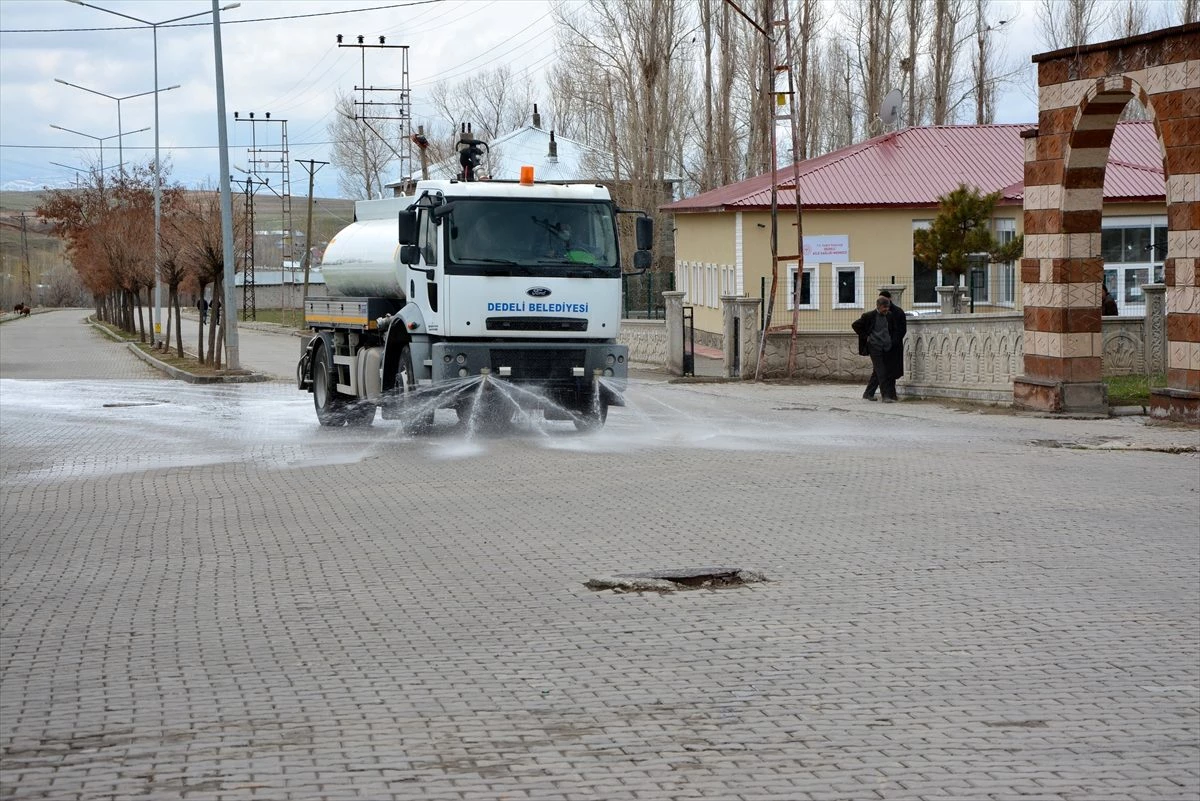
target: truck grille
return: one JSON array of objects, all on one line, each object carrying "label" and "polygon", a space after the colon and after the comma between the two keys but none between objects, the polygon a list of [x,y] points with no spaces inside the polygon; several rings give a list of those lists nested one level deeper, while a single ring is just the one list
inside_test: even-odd
[{"label": "truck grille", "polygon": [[491,350],[491,366],[493,371],[497,371],[501,367],[512,367],[511,380],[532,380],[546,378],[557,380],[573,378],[572,368],[584,366],[585,354],[584,350],[562,350],[558,349],[546,350],[520,349],[504,350]]},{"label": "truck grille", "polygon": [[486,330],[511,331],[559,331],[582,332],[587,331],[588,325],[587,319],[556,317],[490,317],[486,319]]}]

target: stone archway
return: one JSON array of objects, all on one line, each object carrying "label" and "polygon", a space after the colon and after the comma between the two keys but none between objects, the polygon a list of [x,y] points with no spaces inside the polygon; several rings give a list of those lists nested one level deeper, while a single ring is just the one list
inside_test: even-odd
[{"label": "stone archway", "polygon": [[1129,99],[1136,97],[1147,107],[1162,145],[1168,221],[1168,251],[1164,262],[1168,341],[1167,388],[1153,392],[1152,416],[1200,423],[1200,57],[1200,23],[1192,23],[1130,38],[1038,55],[1039,116],[1037,129],[1026,133],[1024,216],[1025,252],[1021,264],[1025,328],[1024,374],[1014,381],[1014,403],[1020,407],[1063,413],[1107,413],[1107,402],[1101,373],[1102,351],[1100,297],[1104,266],[1100,248],[1104,174],[1115,124]]}]

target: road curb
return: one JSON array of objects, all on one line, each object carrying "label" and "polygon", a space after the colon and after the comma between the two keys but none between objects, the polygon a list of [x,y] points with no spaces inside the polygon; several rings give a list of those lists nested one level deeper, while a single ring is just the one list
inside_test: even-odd
[{"label": "road curb", "polygon": [[231,373],[214,375],[197,375],[161,361],[141,349],[138,344],[130,342],[126,344],[130,351],[141,360],[173,378],[197,384],[234,383],[252,383],[270,381],[271,377],[260,373],[246,372]]},{"label": "road curb", "polygon": [[197,384],[234,383],[251,383],[264,382],[274,380],[269,375],[247,371],[210,375],[198,375],[166,363],[143,351],[137,343],[116,335],[106,327],[96,322],[95,318],[90,316],[85,319],[91,327],[115,342],[124,342],[131,353],[144,362],[174,379]]}]

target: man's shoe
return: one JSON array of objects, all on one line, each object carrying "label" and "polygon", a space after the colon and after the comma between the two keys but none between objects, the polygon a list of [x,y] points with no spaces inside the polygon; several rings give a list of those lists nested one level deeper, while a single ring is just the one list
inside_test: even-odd
[{"label": "man's shoe", "polygon": [[862,397],[866,400],[871,401],[875,401],[876,399],[874,395],[872,394],[864,393]]},{"label": "man's shoe", "polygon": [[896,402],[893,398],[885,396],[883,397],[882,398],[882,402],[885,403],[892,403]]}]

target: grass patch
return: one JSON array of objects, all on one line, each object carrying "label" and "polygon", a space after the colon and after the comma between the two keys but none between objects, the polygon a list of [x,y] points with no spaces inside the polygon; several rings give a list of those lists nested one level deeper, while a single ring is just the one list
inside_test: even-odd
[{"label": "grass patch", "polygon": [[256,308],[253,320],[245,320],[239,311],[239,322],[248,321],[273,324],[301,329],[305,327],[304,313],[302,309],[288,308],[281,309],[275,308],[268,309]]},{"label": "grass patch", "polygon": [[89,318],[93,325],[104,330],[114,339],[124,341],[133,341],[137,340],[139,335],[135,332],[127,331],[111,323],[104,321],[93,315]]},{"label": "grass patch", "polygon": [[173,348],[167,352],[157,350],[145,343],[137,343],[137,347],[146,354],[167,365],[188,373],[199,376],[215,376],[224,375],[228,372],[223,369],[219,370],[209,365],[201,364],[195,357],[189,356],[179,357]]},{"label": "grass patch", "polygon": [[1149,405],[1151,388],[1166,386],[1166,378],[1164,374],[1151,375],[1136,375],[1112,376],[1104,378],[1107,386],[1108,402],[1110,406],[1136,405]]}]

